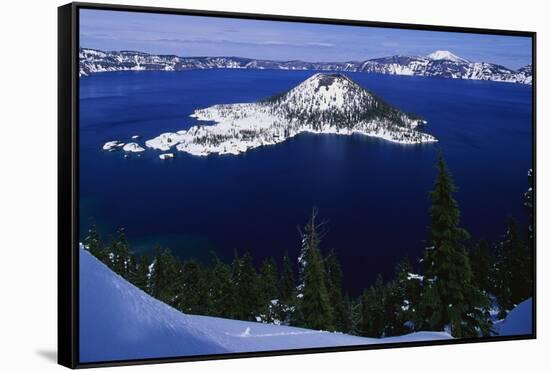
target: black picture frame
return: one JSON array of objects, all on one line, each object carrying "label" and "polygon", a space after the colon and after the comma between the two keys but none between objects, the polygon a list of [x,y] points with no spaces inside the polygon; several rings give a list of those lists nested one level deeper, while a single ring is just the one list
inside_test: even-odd
[{"label": "black picture frame", "polygon": [[84,368],[104,366],[136,365],[161,363],[288,355],[375,349],[490,342],[499,341],[535,339],[536,335],[536,190],[534,186],[533,203],[533,232],[534,238],[533,255],[533,306],[532,311],[533,327],[531,335],[506,336],[466,339],[456,339],[368,345],[238,353],[201,356],[185,356],[168,358],[139,359],[85,363],[79,361],[79,283],[78,279],[79,265],[78,253],[79,243],[79,225],[78,221],[79,199],[79,121],[79,9],[90,9],[163,14],[194,15],[201,16],[308,23],[339,25],[346,25],[450,32],[518,36],[528,37],[532,39],[532,65],[533,69],[532,92],[532,129],[533,184],[536,184],[536,70],[536,32],[473,28],[336,19],[212,11],[87,3],[77,2],[58,7],[58,363],[69,368]]}]

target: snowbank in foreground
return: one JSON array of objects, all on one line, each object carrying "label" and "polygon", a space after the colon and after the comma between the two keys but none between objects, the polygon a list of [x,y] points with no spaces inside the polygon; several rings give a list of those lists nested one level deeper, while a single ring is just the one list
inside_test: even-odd
[{"label": "snowbank in foreground", "polygon": [[85,362],[197,355],[219,354],[237,352],[265,351],[355,345],[449,339],[450,335],[440,332],[420,332],[398,337],[379,339],[366,338],[285,326],[280,326],[194,315],[186,315],[151,297],[117,275],[88,252],[80,248],[80,361]]},{"label": "snowbank in foreground", "polygon": [[501,336],[524,335],[532,334],[533,329],[532,326],[532,298],[529,298],[521,303],[512,310],[507,316],[498,326],[497,331]]}]

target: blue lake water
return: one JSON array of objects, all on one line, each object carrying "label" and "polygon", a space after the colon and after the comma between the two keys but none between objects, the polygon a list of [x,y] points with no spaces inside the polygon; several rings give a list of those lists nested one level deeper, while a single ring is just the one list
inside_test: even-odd
[{"label": "blue lake water", "polygon": [[328,222],[327,233],[320,247],[325,251],[334,249],[342,262],[346,288],[356,294],[379,274],[390,279],[396,263],[406,256],[414,260],[421,255],[428,233],[429,191],[432,187],[435,174],[434,164],[438,150],[443,152],[458,187],[457,198],[461,207],[463,226],[476,238],[495,240],[502,234],[507,215],[525,219],[521,196],[527,187],[527,170],[532,167],[531,86],[515,84],[353,73],[347,75],[400,109],[422,115],[429,123],[424,129],[441,140],[436,144],[407,146],[358,135],[348,136],[304,134],[274,146],[258,148],[241,155],[197,157],[178,152],[174,161],[161,161],[156,151],[148,150],[139,157],[124,158],[122,152],[103,152],[100,147],[108,140],[131,141],[131,135],[141,135],[140,143],[163,132],[185,129],[198,123],[188,116],[196,109],[220,103],[251,102],[290,89],[314,73],[310,71],[204,70],[172,73],[160,72],[126,72],[98,74],[80,79],[80,223],[82,236],[93,216],[105,238],[121,226],[125,227],[134,251],[148,252],[158,245],[168,247],[181,257],[208,259],[210,250],[229,261],[235,249],[250,252],[258,260],[268,256],[281,257],[286,249],[294,257],[301,246],[297,226],[305,223],[313,205],[319,208],[320,218]]}]

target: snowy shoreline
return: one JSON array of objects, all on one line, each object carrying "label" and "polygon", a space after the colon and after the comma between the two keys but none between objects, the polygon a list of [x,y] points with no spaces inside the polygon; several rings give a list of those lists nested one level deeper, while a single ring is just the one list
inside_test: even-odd
[{"label": "snowy shoreline", "polygon": [[[240,127],[238,122],[221,121],[212,126],[194,126],[187,130],[164,133],[152,139],[146,141],[146,148],[162,151],[169,151],[174,147],[179,151],[188,153],[195,156],[207,156],[211,154],[226,155],[237,155],[259,147],[274,145],[285,141],[303,133],[320,134],[347,135],[359,134],[392,142],[397,144],[412,145],[430,143],[436,143],[437,139],[430,135],[416,131],[419,137],[413,138],[398,137],[401,134],[410,135],[412,131],[405,129],[401,130],[396,133],[381,128],[379,124],[372,122],[364,124],[365,129],[338,129],[332,126],[326,126],[320,131],[307,126],[301,127],[285,136],[276,128],[271,132],[265,132],[260,129],[256,131],[258,137],[249,141],[237,132],[241,130],[253,130],[249,127],[245,128]],[[195,140],[208,140],[219,136],[225,137],[223,141],[216,141],[199,145]],[[207,118],[202,118],[197,114],[197,120],[212,121]],[[231,133],[238,133],[234,136],[227,135]],[[260,122],[259,126],[265,124]]]}]

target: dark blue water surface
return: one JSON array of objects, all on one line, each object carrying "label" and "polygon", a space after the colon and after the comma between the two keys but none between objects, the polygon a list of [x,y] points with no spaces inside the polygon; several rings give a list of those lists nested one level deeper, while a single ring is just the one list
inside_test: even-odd
[{"label": "dark blue water surface", "polygon": [[457,198],[461,207],[463,225],[476,238],[496,240],[503,231],[507,215],[523,218],[522,195],[527,187],[527,171],[532,165],[531,86],[515,84],[351,73],[351,78],[401,109],[421,115],[429,122],[425,129],[441,141],[437,144],[405,146],[359,135],[347,136],[303,134],[278,145],[253,150],[241,155],[197,157],[179,152],[173,161],[161,161],[157,152],[149,150],[141,155],[124,158],[122,152],[103,152],[101,147],[105,141],[118,139],[128,142],[132,135],[141,135],[141,143],[163,132],[185,129],[198,123],[188,116],[196,109],[219,103],[251,102],[291,88],[314,73],[310,71],[207,70],[179,72],[126,72],[97,74],[80,80],[80,229],[85,232],[93,216],[105,238],[121,226],[126,228],[134,251],[147,253],[159,245],[171,248],[178,256],[209,259],[209,252],[214,251],[225,260],[231,259],[234,249],[251,252],[257,261],[268,256],[280,257],[287,249],[292,257],[297,255],[300,241],[296,226],[305,224],[313,205],[319,207],[321,219],[328,221],[327,233],[320,247],[325,251],[334,249],[342,262],[347,289],[356,294],[379,274],[389,279],[396,263],[406,256],[414,260],[421,255],[429,224],[429,191],[432,187],[435,174],[434,164],[438,150],[443,152],[458,187]]}]

